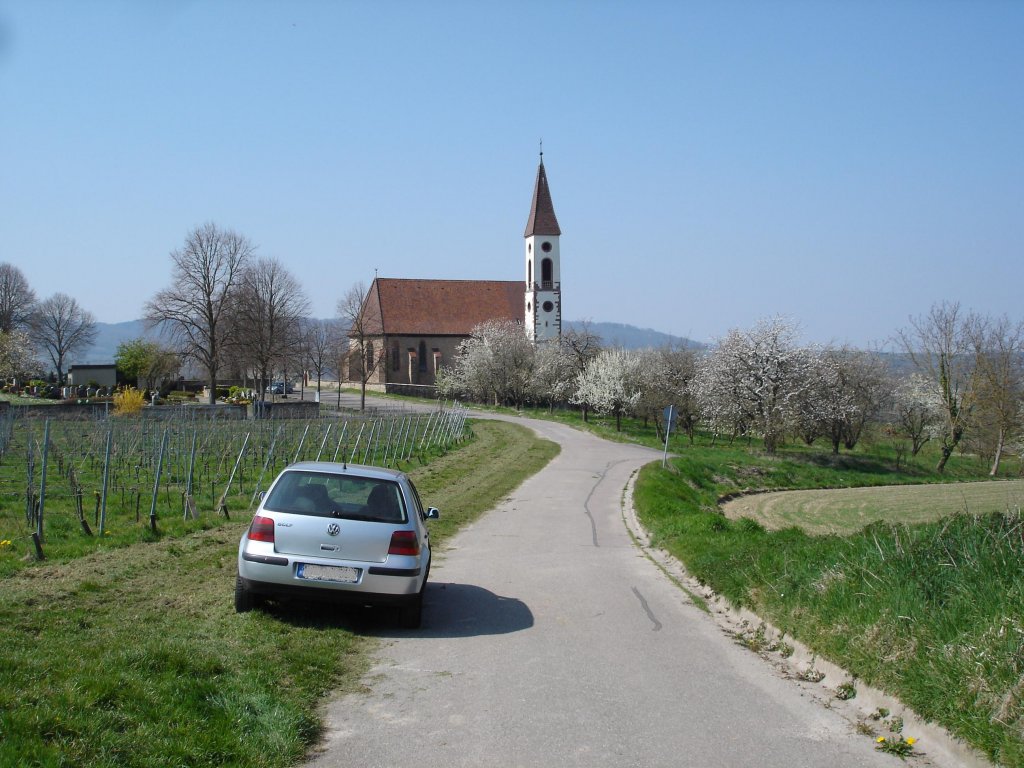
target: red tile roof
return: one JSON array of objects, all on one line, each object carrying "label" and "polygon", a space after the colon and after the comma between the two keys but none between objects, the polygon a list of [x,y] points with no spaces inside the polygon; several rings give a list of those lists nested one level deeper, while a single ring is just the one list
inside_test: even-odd
[{"label": "red tile roof", "polygon": [[538,169],[529,217],[523,237],[529,237],[535,235],[557,235],[561,234],[554,210],[544,166],[542,158]]},{"label": "red tile roof", "polygon": [[474,326],[489,320],[516,320],[523,323],[524,316],[525,284],[519,281],[448,280],[376,278],[367,295],[363,310],[364,316],[370,318],[367,327],[381,327],[385,335],[443,336],[447,335],[468,336]]}]

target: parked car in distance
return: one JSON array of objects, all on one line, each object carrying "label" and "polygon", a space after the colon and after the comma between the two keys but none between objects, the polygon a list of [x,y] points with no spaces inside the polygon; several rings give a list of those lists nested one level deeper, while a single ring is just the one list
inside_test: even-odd
[{"label": "parked car in distance", "polygon": [[420,627],[424,592],[431,564],[431,552],[426,520],[439,518],[438,509],[424,507],[415,486],[404,473],[383,468],[327,462],[300,462],[283,469],[263,496],[250,525],[240,541],[235,592],[235,611],[245,612],[261,606],[267,598],[284,599],[291,597],[325,599],[353,604],[396,606],[403,627]]},{"label": "parked car in distance", "polygon": [[284,394],[292,394],[294,391],[292,384],[283,382],[273,382],[268,389],[268,393],[277,395]]}]

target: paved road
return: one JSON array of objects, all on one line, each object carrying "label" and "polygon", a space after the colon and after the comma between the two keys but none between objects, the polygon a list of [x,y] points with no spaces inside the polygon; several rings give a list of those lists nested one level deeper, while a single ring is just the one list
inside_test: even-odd
[{"label": "paved road", "polygon": [[736,645],[633,545],[622,522],[622,492],[633,470],[660,455],[647,449],[610,443],[557,424],[518,419],[563,446],[560,456],[489,514],[459,534],[434,567],[426,596],[424,627],[418,633],[379,628],[386,640],[366,681],[368,692],[341,697],[329,706],[325,744],[308,764],[319,768],[348,766],[782,766],[786,767],[899,766],[897,759],[873,751],[873,743],[834,713],[813,702],[754,655]]}]

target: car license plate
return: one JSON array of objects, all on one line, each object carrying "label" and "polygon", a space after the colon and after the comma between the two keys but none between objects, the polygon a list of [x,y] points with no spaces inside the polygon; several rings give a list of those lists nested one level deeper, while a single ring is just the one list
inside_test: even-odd
[{"label": "car license plate", "polygon": [[358,581],[359,575],[359,569],[345,566],[328,566],[302,563],[298,565],[297,575],[299,579],[345,583],[354,583]]}]

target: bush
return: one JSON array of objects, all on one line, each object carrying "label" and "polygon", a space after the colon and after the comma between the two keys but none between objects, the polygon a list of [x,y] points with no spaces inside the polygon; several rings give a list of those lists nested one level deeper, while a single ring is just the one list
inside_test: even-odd
[{"label": "bush", "polygon": [[250,390],[239,386],[231,386],[227,400],[234,404],[249,404],[251,401]]},{"label": "bush", "polygon": [[113,397],[115,415],[128,415],[140,413],[145,404],[145,398],[143,393],[134,387],[130,387],[115,393]]}]

